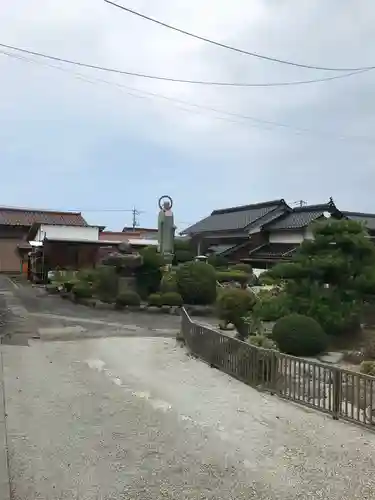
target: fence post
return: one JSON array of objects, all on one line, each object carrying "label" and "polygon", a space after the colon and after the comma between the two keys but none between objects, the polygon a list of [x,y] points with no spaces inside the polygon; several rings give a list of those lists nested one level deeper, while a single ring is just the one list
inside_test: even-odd
[{"label": "fence post", "polygon": [[333,402],[332,415],[333,419],[338,420],[339,418],[341,407],[341,373],[339,369],[337,368],[333,368],[332,377],[333,375],[333,386],[332,384],[333,392]]},{"label": "fence post", "polygon": [[176,333],[176,340],[179,341],[185,342],[185,334],[186,322],[187,318],[186,317],[186,313],[185,308],[182,307],[181,310],[181,316],[180,327],[178,331]]},{"label": "fence post", "polygon": [[277,392],[278,376],[278,358],[277,353],[276,351],[272,351],[271,362],[271,376],[270,385],[271,395],[273,395]]}]

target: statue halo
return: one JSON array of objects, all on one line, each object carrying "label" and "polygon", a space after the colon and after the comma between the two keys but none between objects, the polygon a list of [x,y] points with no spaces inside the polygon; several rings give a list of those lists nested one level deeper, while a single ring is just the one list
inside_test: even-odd
[{"label": "statue halo", "polygon": [[173,202],[172,198],[168,195],[164,195],[159,198],[158,203],[160,210],[163,210],[163,200],[168,200],[170,204],[170,208],[174,207],[173,206]]}]

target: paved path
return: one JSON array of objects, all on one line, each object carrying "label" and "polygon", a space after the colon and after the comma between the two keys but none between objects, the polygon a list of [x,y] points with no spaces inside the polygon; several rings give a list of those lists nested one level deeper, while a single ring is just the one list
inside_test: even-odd
[{"label": "paved path", "polygon": [[40,336],[45,340],[65,340],[93,338],[105,336],[144,336],[175,337],[180,325],[180,317],[171,315],[134,313],[112,310],[90,308],[86,306],[75,304],[58,296],[47,295],[39,288],[28,285],[24,286],[13,282],[6,277],[0,275],[0,295],[6,299],[8,310],[4,344],[28,345],[30,339]]},{"label": "paved path", "polygon": [[269,395],[260,393],[190,357],[171,339],[145,338],[109,338],[84,341],[52,342],[31,341],[30,348],[3,347],[5,384],[12,491],[16,500],[168,499],[289,499],[369,500],[374,498],[375,435],[361,429],[294,406]]},{"label": "paved path", "polygon": [[[111,326],[98,316],[72,316],[70,309],[45,311],[21,296],[21,320],[26,309],[31,326],[43,334],[39,340],[29,339],[29,347],[2,346],[9,466],[13,500],[93,500],[220,499],[294,500],[298,499],[367,500],[375,498],[375,434],[285,402],[269,395],[260,393],[191,357],[172,338],[162,338],[149,326],[136,325],[138,329],[119,338],[111,337],[121,316],[111,316]],[[52,342],[54,329],[71,328],[71,340]],[[83,336],[78,327],[101,338],[78,340]]]}]

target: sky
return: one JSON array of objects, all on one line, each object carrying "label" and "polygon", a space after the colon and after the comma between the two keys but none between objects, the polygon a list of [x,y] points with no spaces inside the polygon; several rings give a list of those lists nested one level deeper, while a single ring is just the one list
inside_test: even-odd
[{"label": "sky", "polygon": [[[180,231],[216,209],[282,198],[289,202],[325,203],[331,195],[339,209],[374,213],[375,159],[375,70],[340,79],[305,85],[274,87],[224,87],[160,81],[75,67],[20,54],[0,47],[13,57],[0,53],[0,125],[1,205],[82,211],[89,223],[103,225],[114,231],[131,224],[133,206],[139,211],[138,222],[143,227],[156,227],[159,197],[167,193],[173,198],[176,223]],[[338,72],[305,69],[258,59],[211,45],[146,21],[98,0],[2,0],[0,10],[0,43],[86,63],[178,79],[256,83],[308,80],[336,76]],[[170,24],[225,44],[277,58],[315,66],[354,68],[375,65],[375,5],[373,1],[314,0],[118,0],[120,4]],[[230,114],[220,114],[206,108],[213,108]]]}]

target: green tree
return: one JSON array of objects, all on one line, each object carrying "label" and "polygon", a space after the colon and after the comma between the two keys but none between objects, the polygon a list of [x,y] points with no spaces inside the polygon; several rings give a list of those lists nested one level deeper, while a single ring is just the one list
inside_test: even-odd
[{"label": "green tree", "polygon": [[359,325],[359,318],[365,301],[370,297],[375,295],[375,247],[368,237],[365,228],[357,222],[346,220],[330,220],[323,223],[317,223],[313,229],[314,239],[304,241],[295,255],[291,263],[276,265],[269,274],[274,278],[285,283],[284,289],[287,297],[290,311],[309,316],[317,320],[328,334],[336,335],[354,328]]}]

